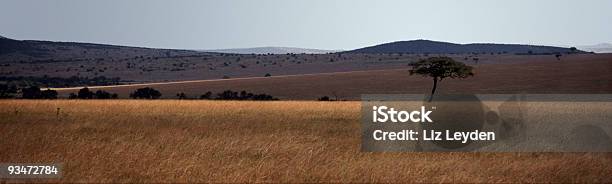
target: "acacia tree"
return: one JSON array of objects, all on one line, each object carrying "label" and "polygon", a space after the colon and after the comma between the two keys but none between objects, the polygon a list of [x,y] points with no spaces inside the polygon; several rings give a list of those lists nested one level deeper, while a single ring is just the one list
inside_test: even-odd
[{"label": "acacia tree", "polygon": [[411,63],[412,68],[410,71],[410,76],[415,74],[433,78],[433,86],[429,100],[430,102],[433,100],[433,96],[436,90],[438,81],[441,81],[445,78],[466,78],[474,75],[472,67],[456,61],[449,57],[429,57],[431,58],[424,59],[417,62]]}]

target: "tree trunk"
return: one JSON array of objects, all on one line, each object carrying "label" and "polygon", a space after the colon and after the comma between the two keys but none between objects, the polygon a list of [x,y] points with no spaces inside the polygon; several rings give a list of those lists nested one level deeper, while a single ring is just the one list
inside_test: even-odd
[{"label": "tree trunk", "polygon": [[436,77],[434,77],[433,80],[434,84],[433,82],[433,86],[429,100],[430,103],[433,99],[434,94],[437,87],[438,78]]}]

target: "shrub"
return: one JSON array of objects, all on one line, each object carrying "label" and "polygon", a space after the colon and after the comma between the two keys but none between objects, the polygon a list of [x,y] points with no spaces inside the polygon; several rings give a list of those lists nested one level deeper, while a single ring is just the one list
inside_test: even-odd
[{"label": "shrub", "polygon": [[118,98],[118,95],[115,93],[111,93],[101,90],[97,90],[95,93],[90,90],[86,87],[81,89],[80,89],[77,94],[72,93],[69,95],[69,99],[114,99]]},{"label": "shrub", "polygon": [[55,90],[47,89],[48,90],[41,91],[41,95],[40,98],[43,99],[56,99],[58,94]]},{"label": "shrub", "polygon": [[146,88],[140,88],[130,94],[130,97],[136,99],[156,99],[160,98],[162,94],[158,91],[154,89],[149,87],[144,87]]},{"label": "shrub", "polygon": [[0,98],[13,98],[14,96],[17,92],[17,87],[13,85],[1,84],[0,85]]},{"label": "shrub", "polygon": [[177,93],[176,95],[178,99],[186,99],[187,97],[185,93],[181,92],[182,93]]},{"label": "shrub", "polygon": [[86,87],[84,88],[83,88],[78,91],[77,98],[82,99],[92,99],[94,97],[94,93],[89,90],[90,89]]},{"label": "shrub", "polygon": [[260,101],[277,100],[279,99],[273,97],[273,96],[265,94],[257,94],[259,95],[254,95],[250,98],[253,100]]},{"label": "shrub", "polygon": [[217,94],[218,97],[215,99],[230,100],[237,100],[238,98],[238,93],[236,92],[234,92],[230,90],[226,90],[221,93]]},{"label": "shrub", "polygon": [[25,88],[24,87],[21,91],[22,95],[22,98],[27,99],[36,99],[40,98],[40,88],[37,86],[33,86]]},{"label": "shrub", "polygon": [[200,99],[211,99],[212,97],[212,92],[209,91],[204,94],[200,96]]},{"label": "shrub", "polygon": [[22,98],[27,99],[56,99],[58,94],[56,91],[49,89],[43,91],[42,92],[38,86],[33,86],[26,88],[22,89]]},{"label": "shrub", "polygon": [[[95,92],[95,98],[98,99],[110,99],[114,96],[112,95],[111,94],[107,92],[102,90],[99,90]],[[114,95],[116,95],[115,93]]]},{"label": "shrub", "polygon": [[262,101],[273,100],[277,100],[279,99],[273,97],[273,96],[266,94],[255,94],[244,91],[241,91],[240,93],[229,90],[226,90],[221,93],[216,94],[219,96],[215,99],[224,100],[253,100]]}]

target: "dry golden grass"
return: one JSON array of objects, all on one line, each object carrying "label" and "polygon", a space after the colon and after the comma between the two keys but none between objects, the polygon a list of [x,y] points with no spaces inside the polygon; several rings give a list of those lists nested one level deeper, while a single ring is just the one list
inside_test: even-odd
[{"label": "dry golden grass", "polygon": [[101,101],[57,100],[49,101],[8,100],[0,102],[0,162],[33,163],[64,162],[65,174],[61,182],[612,182],[612,158],[610,154],[580,153],[360,153],[360,102],[301,102],[297,101],[257,102],[231,101],[184,101],[166,100],[158,101],[112,100]]}]

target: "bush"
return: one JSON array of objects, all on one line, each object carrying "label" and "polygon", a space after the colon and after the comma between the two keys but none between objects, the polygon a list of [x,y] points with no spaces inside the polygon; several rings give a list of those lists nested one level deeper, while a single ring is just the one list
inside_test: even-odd
[{"label": "bush", "polygon": [[226,90],[221,93],[217,94],[218,97],[215,99],[230,100],[237,100],[238,98],[238,93],[236,92],[234,92],[230,90]]},{"label": "bush", "polygon": [[41,91],[41,94],[40,98],[43,99],[57,99],[57,97],[58,93],[54,90],[48,89],[47,90]]},{"label": "bush", "polygon": [[22,91],[22,98],[27,99],[56,99],[58,94],[56,91],[49,89],[43,91],[42,92],[38,86],[31,86],[33,87],[23,88]]},{"label": "bush", "polygon": [[112,94],[108,92],[101,90],[97,90],[95,93],[95,98],[98,99],[111,99],[115,98],[115,99],[119,96],[116,94]]},{"label": "bush", "polygon": [[265,77],[271,77],[271,75],[272,74],[269,73],[265,74]]},{"label": "bush", "polygon": [[69,95],[69,99],[117,99],[118,97],[119,96],[115,93],[111,93],[101,90],[97,90],[95,93],[89,90],[90,89],[86,87],[81,89],[80,89],[77,94],[72,93]]},{"label": "bush", "polygon": [[1,84],[0,85],[0,99],[5,98],[13,98],[17,92],[17,87],[13,85]]},{"label": "bush", "polygon": [[130,97],[136,99],[157,99],[161,97],[162,95],[160,92],[154,89],[149,87],[144,87],[146,88],[140,88],[130,94]]},{"label": "bush", "polygon": [[251,100],[262,101],[273,100],[277,100],[279,99],[273,97],[273,96],[266,94],[255,94],[244,91],[241,91],[240,93],[229,90],[227,90],[220,93],[216,95],[219,96],[215,99],[224,100]]},{"label": "bush", "polygon": [[211,99],[212,97],[212,92],[209,91],[204,94],[200,96],[200,99]]},{"label": "bush", "polygon": [[176,95],[178,99],[186,99],[187,97],[185,93],[181,92],[182,93],[177,93]]},{"label": "bush", "polygon": [[260,94],[252,96],[251,100],[261,101],[278,100],[278,99],[273,97],[273,96],[265,94]]},{"label": "bush", "polygon": [[329,97],[328,96],[325,96],[318,98],[318,101],[331,101]]},{"label": "bush", "polygon": [[83,88],[78,91],[77,98],[82,99],[92,99],[94,97],[94,93],[89,90],[90,89],[86,87],[84,88]]},{"label": "bush", "polygon": [[40,94],[41,92],[39,87],[35,86],[30,86],[32,87],[24,88],[21,90],[22,96],[22,98],[27,99],[36,99],[40,98]]}]

